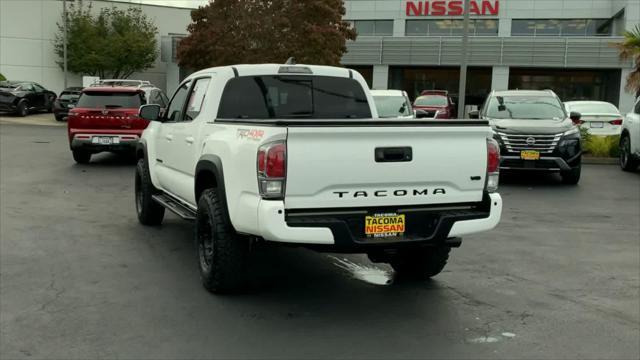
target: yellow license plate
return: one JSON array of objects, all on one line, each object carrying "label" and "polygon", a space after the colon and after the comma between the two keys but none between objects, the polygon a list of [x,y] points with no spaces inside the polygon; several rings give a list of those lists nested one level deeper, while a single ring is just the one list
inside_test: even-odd
[{"label": "yellow license plate", "polygon": [[540,158],[540,153],[537,151],[533,151],[529,150],[527,151],[521,151],[521,159],[524,160],[539,160]]},{"label": "yellow license plate", "polygon": [[405,215],[400,215],[391,213],[389,214],[375,214],[365,217],[365,234],[370,237],[383,237],[400,236],[404,234],[406,227]]}]

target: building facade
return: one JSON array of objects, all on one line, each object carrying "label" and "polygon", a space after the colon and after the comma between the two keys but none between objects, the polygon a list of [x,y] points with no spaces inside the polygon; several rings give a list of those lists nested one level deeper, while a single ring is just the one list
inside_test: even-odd
[{"label": "building facade", "polygon": [[[35,81],[50,89],[59,93],[64,87],[64,73],[58,64],[60,60],[54,52],[54,40],[58,29],[57,24],[62,19],[63,5],[62,0],[0,0],[0,71],[6,78],[14,80]],[[153,67],[144,72],[132,74],[131,78],[151,81],[157,86],[170,92],[177,87],[180,75],[172,54],[173,39],[185,35],[187,25],[191,22],[190,9],[163,6],[132,4],[127,2],[95,0],[85,1],[87,5],[91,3],[92,9],[97,12],[104,7],[116,7],[123,8],[134,6],[142,8],[143,12],[153,20],[159,30],[157,36],[159,55]],[[82,86],[82,75],[68,73],[68,86]],[[67,0],[68,7],[73,0]]]},{"label": "building facade", "polygon": [[[632,68],[632,63],[619,63],[616,49],[610,44],[620,40],[622,32],[640,23],[640,0],[471,0],[471,16],[468,52],[467,104],[479,105],[492,89],[553,89],[563,100],[586,99],[600,99],[615,103],[623,113],[630,111],[635,95],[624,91],[625,79]],[[356,41],[348,42],[343,64],[360,71],[375,89],[404,89],[413,97],[424,89],[446,89],[457,99],[462,42],[463,0],[345,0],[346,20],[351,21],[359,35]],[[0,0],[0,73],[11,79],[36,81],[55,91],[63,90],[64,76],[53,50],[53,41],[62,12],[62,0]],[[171,94],[187,72],[177,66],[175,49],[190,22],[190,9],[163,6],[132,4],[123,1],[92,0],[92,8],[139,6],[157,24],[159,56],[153,68],[131,77],[151,81]],[[77,86],[83,83],[80,75],[68,74],[68,86]]]},{"label": "building facade", "polygon": [[[629,111],[633,105],[634,95],[624,91],[625,79],[632,68],[632,63],[621,63],[612,43],[621,39],[620,34],[640,23],[640,0],[471,0],[471,15],[468,53],[467,104],[479,105],[491,90],[518,89],[553,89],[563,100],[588,99],[606,100],[618,105],[623,113]],[[359,35],[357,40],[348,44],[348,52],[342,60],[345,65],[359,70],[368,80],[373,89],[395,88],[405,90],[413,97],[423,89],[445,89],[457,98],[462,52],[463,0],[346,0],[346,19],[351,21]]]}]

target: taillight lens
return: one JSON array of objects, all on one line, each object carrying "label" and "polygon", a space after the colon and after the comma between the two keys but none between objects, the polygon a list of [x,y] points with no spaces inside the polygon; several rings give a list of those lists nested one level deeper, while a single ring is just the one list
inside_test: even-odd
[{"label": "taillight lens", "polygon": [[622,119],[617,119],[615,120],[609,121],[609,124],[614,125],[622,125],[623,121]]},{"label": "taillight lens", "polygon": [[500,149],[499,145],[497,141],[493,139],[487,139],[487,173],[486,190],[489,192],[493,192],[497,191],[499,184],[500,153]]},{"label": "taillight lens", "polygon": [[261,146],[258,151],[257,158],[257,171],[260,195],[266,199],[283,199],[286,179],[286,142],[275,142]]}]

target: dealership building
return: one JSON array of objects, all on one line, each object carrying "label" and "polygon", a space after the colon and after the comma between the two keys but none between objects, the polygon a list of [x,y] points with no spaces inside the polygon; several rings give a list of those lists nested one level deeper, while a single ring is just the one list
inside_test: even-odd
[{"label": "dealership building", "polygon": [[[640,24],[640,0],[471,0],[470,36],[468,50],[467,104],[479,105],[491,90],[516,89],[553,89],[563,100],[596,99],[612,102],[624,113],[631,109],[635,95],[624,91],[625,79],[632,69],[632,62],[621,63],[612,42],[620,41],[623,31]],[[358,33],[357,41],[348,42],[343,64],[362,73],[373,89],[404,89],[413,97],[425,89],[445,89],[457,98],[462,52],[463,0],[345,0],[346,19],[352,23]],[[0,0],[0,72],[9,78],[36,81],[56,91],[62,90],[64,77],[53,51],[53,42],[62,10],[62,0]],[[159,31],[158,38],[159,56],[152,69],[131,77],[151,81],[171,93],[188,72],[176,65],[176,47],[191,19],[189,9],[138,4],[155,22]],[[93,0],[94,11],[105,6],[127,7],[132,4],[121,1]],[[79,85],[83,82],[78,74],[69,75],[69,85]]]},{"label": "dealership building", "polygon": [[[623,113],[631,109],[635,95],[624,91],[625,80],[632,68],[632,63],[621,63],[611,43],[619,41],[624,30],[640,24],[640,0],[471,0],[470,36],[468,50],[467,104],[480,104],[490,90],[519,89],[553,89],[563,100],[586,99],[606,100],[618,105]],[[345,65],[360,71],[375,89],[405,89],[412,97],[425,89],[445,89],[457,98],[462,52],[463,0],[408,1],[404,0],[348,0],[346,4],[346,19],[352,22],[359,35],[356,41],[348,44],[348,52],[342,60]]]}]

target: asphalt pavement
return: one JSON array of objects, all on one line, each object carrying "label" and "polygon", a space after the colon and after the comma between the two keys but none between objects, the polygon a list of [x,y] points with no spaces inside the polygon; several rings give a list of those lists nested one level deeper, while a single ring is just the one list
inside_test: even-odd
[{"label": "asphalt pavement", "polygon": [[232,296],[213,296],[203,289],[199,281],[191,224],[169,215],[161,228],[139,226],[135,215],[133,189],[134,164],[112,155],[98,155],[90,165],[76,165],[71,158],[64,127],[19,125],[0,122],[0,359],[79,358],[171,359],[176,358],[332,358],[407,359],[411,358],[640,359],[640,173],[626,173],[611,165],[586,165],[579,186],[564,186],[556,176],[526,174],[505,177],[500,189],[505,204],[502,222],[494,231],[465,237],[461,248],[453,251],[447,269],[432,281],[416,282],[395,280],[389,267],[370,263],[363,255],[318,254],[305,249],[262,246],[256,252],[250,293]]}]

